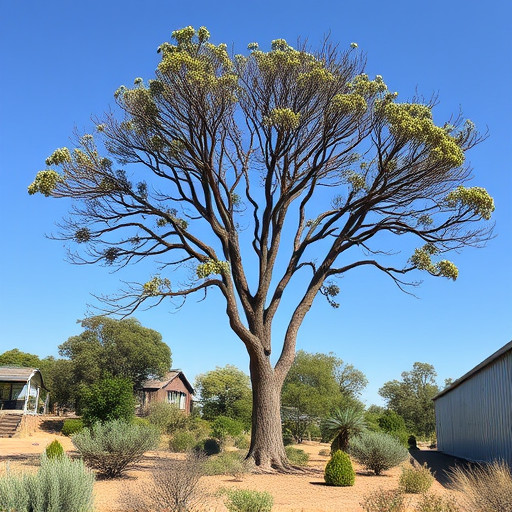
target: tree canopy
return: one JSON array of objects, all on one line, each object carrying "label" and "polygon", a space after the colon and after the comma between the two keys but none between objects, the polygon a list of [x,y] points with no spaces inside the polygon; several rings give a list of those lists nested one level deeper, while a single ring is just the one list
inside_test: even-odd
[{"label": "tree canopy", "polygon": [[82,321],[83,333],[72,337],[59,346],[59,353],[73,362],[73,379],[76,384],[91,384],[109,376],[128,378],[136,389],[140,388],[142,382],[151,376],[161,377],[171,368],[171,352],[169,346],[163,342],[161,334],[154,330],[144,327],[134,318],[128,318],[120,320],[104,317],[92,317]]},{"label": "tree canopy", "polygon": [[427,363],[414,362],[412,371],[401,373],[402,381],[395,380],[386,382],[378,392],[386,401],[388,408],[395,412],[404,419],[408,429],[418,435],[429,437],[435,432],[435,414],[433,397],[439,393],[440,389],[435,380],[437,374],[433,366]]},{"label": "tree canopy", "polygon": [[283,384],[282,395],[283,417],[296,440],[300,441],[308,428],[312,423],[318,424],[320,420],[325,418],[341,407],[354,407],[362,409],[363,405],[358,400],[359,394],[366,385],[367,380],[362,372],[347,364],[333,354],[311,353],[299,350],[296,355],[294,362]]},{"label": "tree canopy", "polygon": [[0,354],[0,366],[15,366],[28,367],[39,368],[40,362],[40,358],[36,355],[20,351],[19,349],[15,348]]},{"label": "tree canopy", "polygon": [[[244,344],[249,354],[253,396],[253,423],[250,453],[258,465],[284,468],[287,464],[280,429],[280,390],[295,357],[296,338],[301,323],[318,295],[323,295],[333,307],[339,290],[336,279],[355,269],[369,268],[383,272],[403,289],[406,275],[416,270],[456,280],[457,265],[442,256],[450,251],[482,244],[489,236],[489,228],[479,222],[489,220],[495,205],[483,187],[467,187],[470,174],[464,154],[481,139],[473,124],[459,116],[437,126],[432,116],[436,98],[399,101],[380,75],[370,78],[364,71],[364,57],[354,44],[344,52],[327,40],[317,52],[301,44],[295,49],[282,39],[273,40],[268,51],[251,42],[248,54],[230,55],[225,44],[212,44],[208,29],[188,27],[172,32],[173,43],[164,42],[159,48],[161,59],[153,80],[135,79],[133,88],[122,86],[114,93],[118,109],[96,120],[95,134],[78,135],[75,149],[59,148],[46,159],[46,169],[38,173],[28,192],[73,200],[71,215],[62,224],[58,238],[77,245],[70,258],[73,262],[122,267],[146,259],[155,263],[154,272],[104,300],[104,307],[111,312],[131,313],[138,308],[217,289],[225,301],[230,326]],[[291,282],[295,284],[288,304],[293,304],[285,334],[277,347],[277,363],[271,362],[273,322]],[[404,254],[396,254],[395,236],[405,237]]]},{"label": "tree canopy", "polygon": [[250,381],[249,376],[239,369],[232,365],[227,365],[197,376],[194,385],[196,392],[200,398],[202,415],[205,419],[212,420],[220,416],[224,416],[241,421],[246,426],[250,427],[252,403]]}]

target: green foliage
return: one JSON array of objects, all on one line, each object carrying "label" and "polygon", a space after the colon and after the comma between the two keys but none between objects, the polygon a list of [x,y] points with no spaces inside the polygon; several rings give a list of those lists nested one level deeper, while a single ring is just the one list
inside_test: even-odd
[{"label": "green foliage", "polygon": [[358,401],[357,398],[367,382],[366,378],[362,372],[347,364],[333,354],[325,354],[319,353],[313,354],[300,350],[296,355],[294,362],[284,382],[282,393],[282,416],[285,422],[285,426],[289,429],[297,442],[305,438],[311,428],[316,425],[318,419],[329,415],[331,411],[337,407],[345,406],[356,407]]},{"label": "green foliage", "polygon": [[433,398],[440,390],[435,381],[436,373],[432,365],[425,363],[414,362],[412,371],[402,373],[402,380],[387,381],[379,391],[379,394],[386,400],[388,408],[394,411],[405,420],[408,431],[424,437],[430,437],[435,430],[435,416]]},{"label": "green foliage", "polygon": [[425,493],[431,486],[435,478],[425,463],[424,465],[418,467],[414,466],[403,468],[399,481],[399,488],[406,493],[415,493],[413,494]]},{"label": "green foliage", "polygon": [[294,465],[299,466],[307,466],[309,461],[309,456],[304,450],[295,448],[291,446],[286,446],[285,451],[289,462]]},{"label": "green foliage", "polygon": [[92,510],[94,474],[85,468],[81,460],[74,461],[65,456],[50,459],[43,455],[40,468],[36,474],[14,475],[8,474],[0,478],[0,510],[5,510],[11,512],[39,511],[50,512],[86,512]]},{"label": "green foliage", "polygon": [[98,470],[100,474],[110,478],[116,477],[126,470],[128,466],[141,460],[145,452],[158,446],[159,434],[156,429],[131,424],[118,420],[104,423],[95,423],[91,428],[87,428],[72,437],[73,443],[82,456],[85,463],[90,467]]},{"label": "green foliage", "polygon": [[65,456],[65,452],[63,447],[59,441],[58,440],[54,440],[48,445],[47,446],[45,450],[46,457],[49,459],[60,458]]},{"label": "green foliage", "polygon": [[221,443],[225,442],[228,437],[234,437],[238,436],[243,433],[244,428],[241,422],[231,418],[224,416],[218,416],[213,422],[211,426],[211,436],[217,438]]},{"label": "green foliage", "polygon": [[361,505],[365,512],[405,512],[407,509],[407,503],[404,494],[399,490],[387,490],[379,489],[374,491],[365,497]]},{"label": "green foliage", "polygon": [[223,490],[226,496],[225,505],[229,512],[270,512],[273,505],[273,497],[267,492],[263,492],[241,489],[230,489],[228,490]]},{"label": "green foliage", "polygon": [[238,479],[243,474],[248,472],[250,468],[250,464],[239,451],[227,451],[208,457],[203,465],[203,470],[206,475],[230,475]]},{"label": "green foliage", "polygon": [[209,456],[219,454],[221,451],[221,446],[218,440],[213,438],[208,438],[203,440],[196,444],[195,448],[196,450],[204,453]]},{"label": "green foliage", "polygon": [[433,494],[423,494],[418,501],[416,507],[416,512],[460,512],[460,509],[456,501],[453,497],[440,496]]},{"label": "green foliage", "polygon": [[337,450],[346,451],[351,438],[360,434],[365,428],[364,416],[363,411],[351,408],[341,410],[337,409],[332,416],[323,421],[323,431],[332,442],[330,451],[334,454]]},{"label": "green foliage", "polygon": [[134,318],[129,318],[118,320],[106,317],[91,317],[82,321],[83,333],[69,338],[66,342],[59,346],[59,353],[73,362],[73,378],[76,385],[81,383],[90,384],[108,376],[123,377],[131,380],[135,389],[139,389],[143,381],[147,380],[149,376],[162,376],[168,371],[171,365],[171,353],[169,347],[162,340],[161,334],[154,330],[144,327]]},{"label": "green foliage", "polygon": [[359,436],[351,439],[349,447],[349,453],[361,464],[367,469],[373,471],[377,476],[385,470],[392,468],[407,459],[408,455],[407,449],[395,438],[385,433],[366,431]]},{"label": "green foliage", "polygon": [[284,429],[283,427],[283,442],[284,446],[288,446],[294,443],[294,437],[290,429],[285,427]]},{"label": "green foliage", "polygon": [[143,418],[136,416],[132,418],[131,423],[138,426],[148,427],[151,425],[148,419],[147,418]]},{"label": "green foliage", "polygon": [[152,402],[147,407],[145,411],[146,417],[151,425],[158,427],[162,433],[171,433],[177,430],[181,430],[186,429],[189,420],[176,405],[164,402]]},{"label": "green foliage", "polygon": [[81,409],[84,425],[89,426],[98,421],[105,422],[116,420],[123,420],[130,423],[133,420],[135,408],[135,399],[133,393],[133,384],[129,379],[118,377],[116,378],[107,378],[103,379],[96,384],[87,385],[82,388],[81,397]]},{"label": "green foliage", "polygon": [[71,436],[79,432],[84,429],[84,422],[80,419],[66,419],[64,421],[61,433],[66,436]]},{"label": "green foliage", "polygon": [[250,447],[250,435],[244,434],[240,434],[240,435],[235,437],[234,442],[234,446],[239,449],[242,450],[248,450]]},{"label": "green foliage", "polygon": [[327,485],[338,486],[353,486],[355,481],[355,473],[348,455],[344,452],[338,449],[331,457],[325,468],[324,475],[324,479]]},{"label": "green foliage", "polygon": [[197,444],[197,440],[193,433],[186,431],[176,431],[172,436],[169,443],[169,447],[171,451],[176,452],[187,452],[192,450]]},{"label": "green foliage", "polygon": [[29,353],[23,352],[16,348],[5,352],[0,355],[0,366],[16,366],[38,368],[41,362],[38,356]]},{"label": "green foliage", "polygon": [[202,417],[208,420],[213,420],[219,416],[224,416],[241,421],[246,429],[250,428],[251,424],[252,402],[252,395],[249,377],[243,372],[234,366],[228,365],[197,376],[195,383],[195,387],[197,394],[201,396]]}]

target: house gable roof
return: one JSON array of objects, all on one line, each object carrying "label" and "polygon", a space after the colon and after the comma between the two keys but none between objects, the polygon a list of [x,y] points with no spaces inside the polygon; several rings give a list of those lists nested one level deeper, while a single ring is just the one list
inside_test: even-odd
[{"label": "house gable roof", "polygon": [[512,341],[511,341],[505,345],[490,356],[472,369],[461,377],[452,383],[451,385],[444,389],[432,399],[435,400],[446,394],[470,378],[475,374],[482,370],[489,365],[499,358],[511,351],[512,351]]},{"label": "house gable roof", "polygon": [[190,393],[194,395],[194,390],[182,371],[178,369],[171,369],[168,373],[164,375],[162,379],[153,379],[143,382],[142,387],[143,390],[157,390],[162,388],[168,385],[172,381],[177,378],[180,378]]},{"label": "house gable roof", "polygon": [[26,367],[6,366],[0,366],[0,381],[5,382],[22,382],[26,383],[33,376],[38,373],[41,380],[41,388],[47,389],[44,385],[42,375],[39,369],[35,368]]}]

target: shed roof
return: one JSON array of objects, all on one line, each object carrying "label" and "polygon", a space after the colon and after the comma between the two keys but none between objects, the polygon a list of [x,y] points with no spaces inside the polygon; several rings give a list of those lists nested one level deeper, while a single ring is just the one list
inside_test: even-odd
[{"label": "shed roof", "polygon": [[44,385],[42,375],[39,369],[35,368],[26,367],[4,366],[0,366],[0,381],[7,382],[26,382],[34,375],[38,372],[41,379],[42,388],[46,389]]},{"label": "shed roof", "polygon": [[178,369],[171,369],[168,373],[164,375],[162,379],[153,379],[143,382],[142,387],[143,390],[155,390],[160,389],[164,387],[179,376],[191,394],[194,394],[194,390],[182,371]]},{"label": "shed roof", "polygon": [[483,361],[451,384],[451,385],[444,389],[432,399],[435,400],[446,394],[451,391],[470,378],[475,374],[482,370],[496,360],[511,351],[512,351],[512,341],[511,341],[505,345]]}]

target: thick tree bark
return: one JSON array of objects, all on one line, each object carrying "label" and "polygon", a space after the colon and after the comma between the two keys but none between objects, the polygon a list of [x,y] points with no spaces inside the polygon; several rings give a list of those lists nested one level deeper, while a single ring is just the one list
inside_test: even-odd
[{"label": "thick tree bark", "polygon": [[260,357],[252,356],[250,364],[253,398],[251,446],[247,457],[252,459],[261,471],[288,471],[292,469],[286,456],[282,435],[281,416],[280,410],[283,379],[277,376],[267,356]]}]

